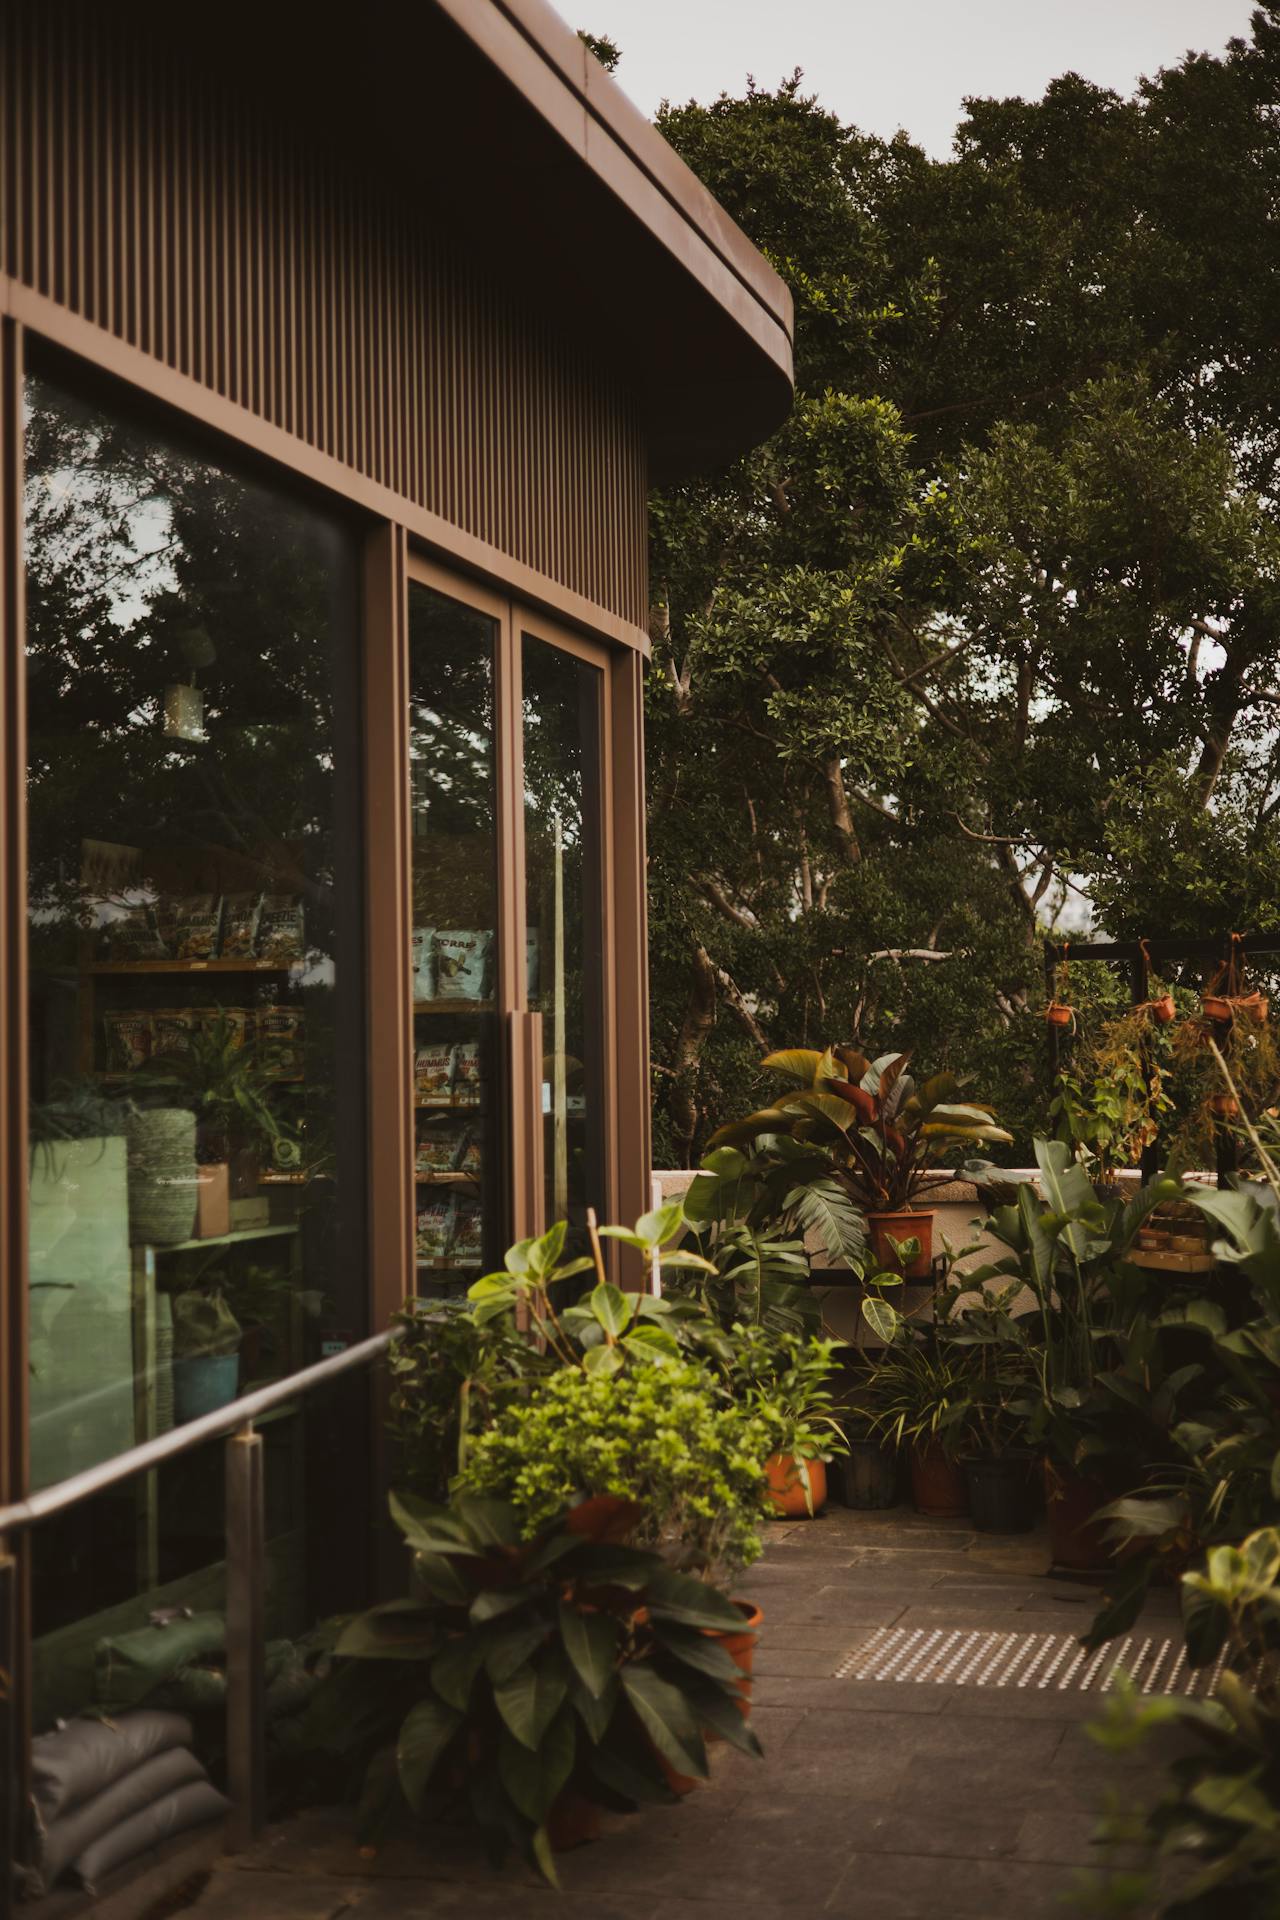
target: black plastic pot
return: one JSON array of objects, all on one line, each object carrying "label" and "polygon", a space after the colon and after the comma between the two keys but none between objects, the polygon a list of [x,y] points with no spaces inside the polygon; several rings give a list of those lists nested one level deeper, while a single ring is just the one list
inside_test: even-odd
[{"label": "black plastic pot", "polygon": [[997,1534],[1021,1533],[1032,1529],[1034,1522],[1034,1501],[1029,1472],[1030,1456],[1018,1452],[1001,1455],[992,1455],[969,1461],[966,1465],[971,1517],[976,1530]]},{"label": "black plastic pot", "polygon": [[848,1457],[836,1456],[830,1470],[837,1474],[844,1505],[858,1509],[888,1509],[898,1504],[896,1453],[872,1440],[852,1440]]}]

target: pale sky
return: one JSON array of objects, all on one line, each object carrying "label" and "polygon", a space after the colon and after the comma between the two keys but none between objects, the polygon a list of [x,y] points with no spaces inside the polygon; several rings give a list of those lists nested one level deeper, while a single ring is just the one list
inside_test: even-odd
[{"label": "pale sky", "polygon": [[1188,48],[1219,53],[1232,35],[1246,36],[1255,0],[909,0],[693,0],[555,0],[570,24],[614,40],[623,56],[615,78],[650,117],[664,96],[677,103],[743,92],[748,73],[769,89],[798,65],[804,69],[807,90],[846,122],[887,137],[902,127],[937,158],[946,157],[965,94],[1037,97],[1051,78],[1070,70],[1127,95],[1140,76],[1177,62]]}]

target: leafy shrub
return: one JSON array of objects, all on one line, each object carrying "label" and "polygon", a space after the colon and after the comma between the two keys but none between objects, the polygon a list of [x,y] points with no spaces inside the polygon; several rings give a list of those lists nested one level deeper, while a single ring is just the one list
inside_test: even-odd
[{"label": "leafy shrub", "polygon": [[775,1446],[771,1419],[725,1402],[714,1377],[698,1365],[671,1360],[631,1367],[610,1377],[570,1367],[533,1387],[526,1399],[503,1409],[490,1429],[476,1439],[456,1484],[461,1493],[490,1495],[512,1502],[528,1535],[551,1523],[578,1499],[610,1493],[637,1502],[645,1515],[637,1537],[650,1544],[676,1547],[685,1564],[733,1570],[759,1557],[764,1461]]}]

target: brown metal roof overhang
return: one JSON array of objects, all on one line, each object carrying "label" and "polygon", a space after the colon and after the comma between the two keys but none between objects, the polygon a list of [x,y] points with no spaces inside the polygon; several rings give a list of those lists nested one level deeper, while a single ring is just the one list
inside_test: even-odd
[{"label": "brown metal roof overhang", "polygon": [[784,282],[545,0],[374,0],[330,17],[292,5],[253,8],[234,2],[219,14],[218,54],[204,35],[200,58],[234,64],[241,87],[263,88],[280,112],[297,111],[332,148],[340,145],[443,225],[520,301],[593,353],[623,366],[643,405],[655,480],[717,467],[766,437],[786,416],[792,402],[792,302]]}]

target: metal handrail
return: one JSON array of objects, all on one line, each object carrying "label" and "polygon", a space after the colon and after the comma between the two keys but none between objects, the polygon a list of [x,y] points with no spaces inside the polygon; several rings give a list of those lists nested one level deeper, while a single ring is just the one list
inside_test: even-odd
[{"label": "metal handrail", "polygon": [[155,1468],[211,1439],[238,1431],[270,1411],[347,1372],[372,1363],[388,1348],[396,1333],[385,1331],[312,1365],[134,1447],[0,1509],[0,1542],[6,1534],[24,1529],[126,1479]]},{"label": "metal handrail", "polygon": [[14,1788],[24,1769],[19,1768],[12,1679],[17,1667],[20,1586],[17,1560],[5,1548],[6,1536],[24,1531],[102,1491],[222,1436],[226,1439],[225,1514],[226,1561],[227,1783],[231,1804],[227,1842],[233,1851],[249,1846],[265,1825],[265,1546],[263,1445],[252,1423],[261,1416],[382,1357],[398,1334],[390,1329],[133,1448],[0,1509],[0,1920],[11,1920],[16,1896],[12,1864],[19,1813]]}]

